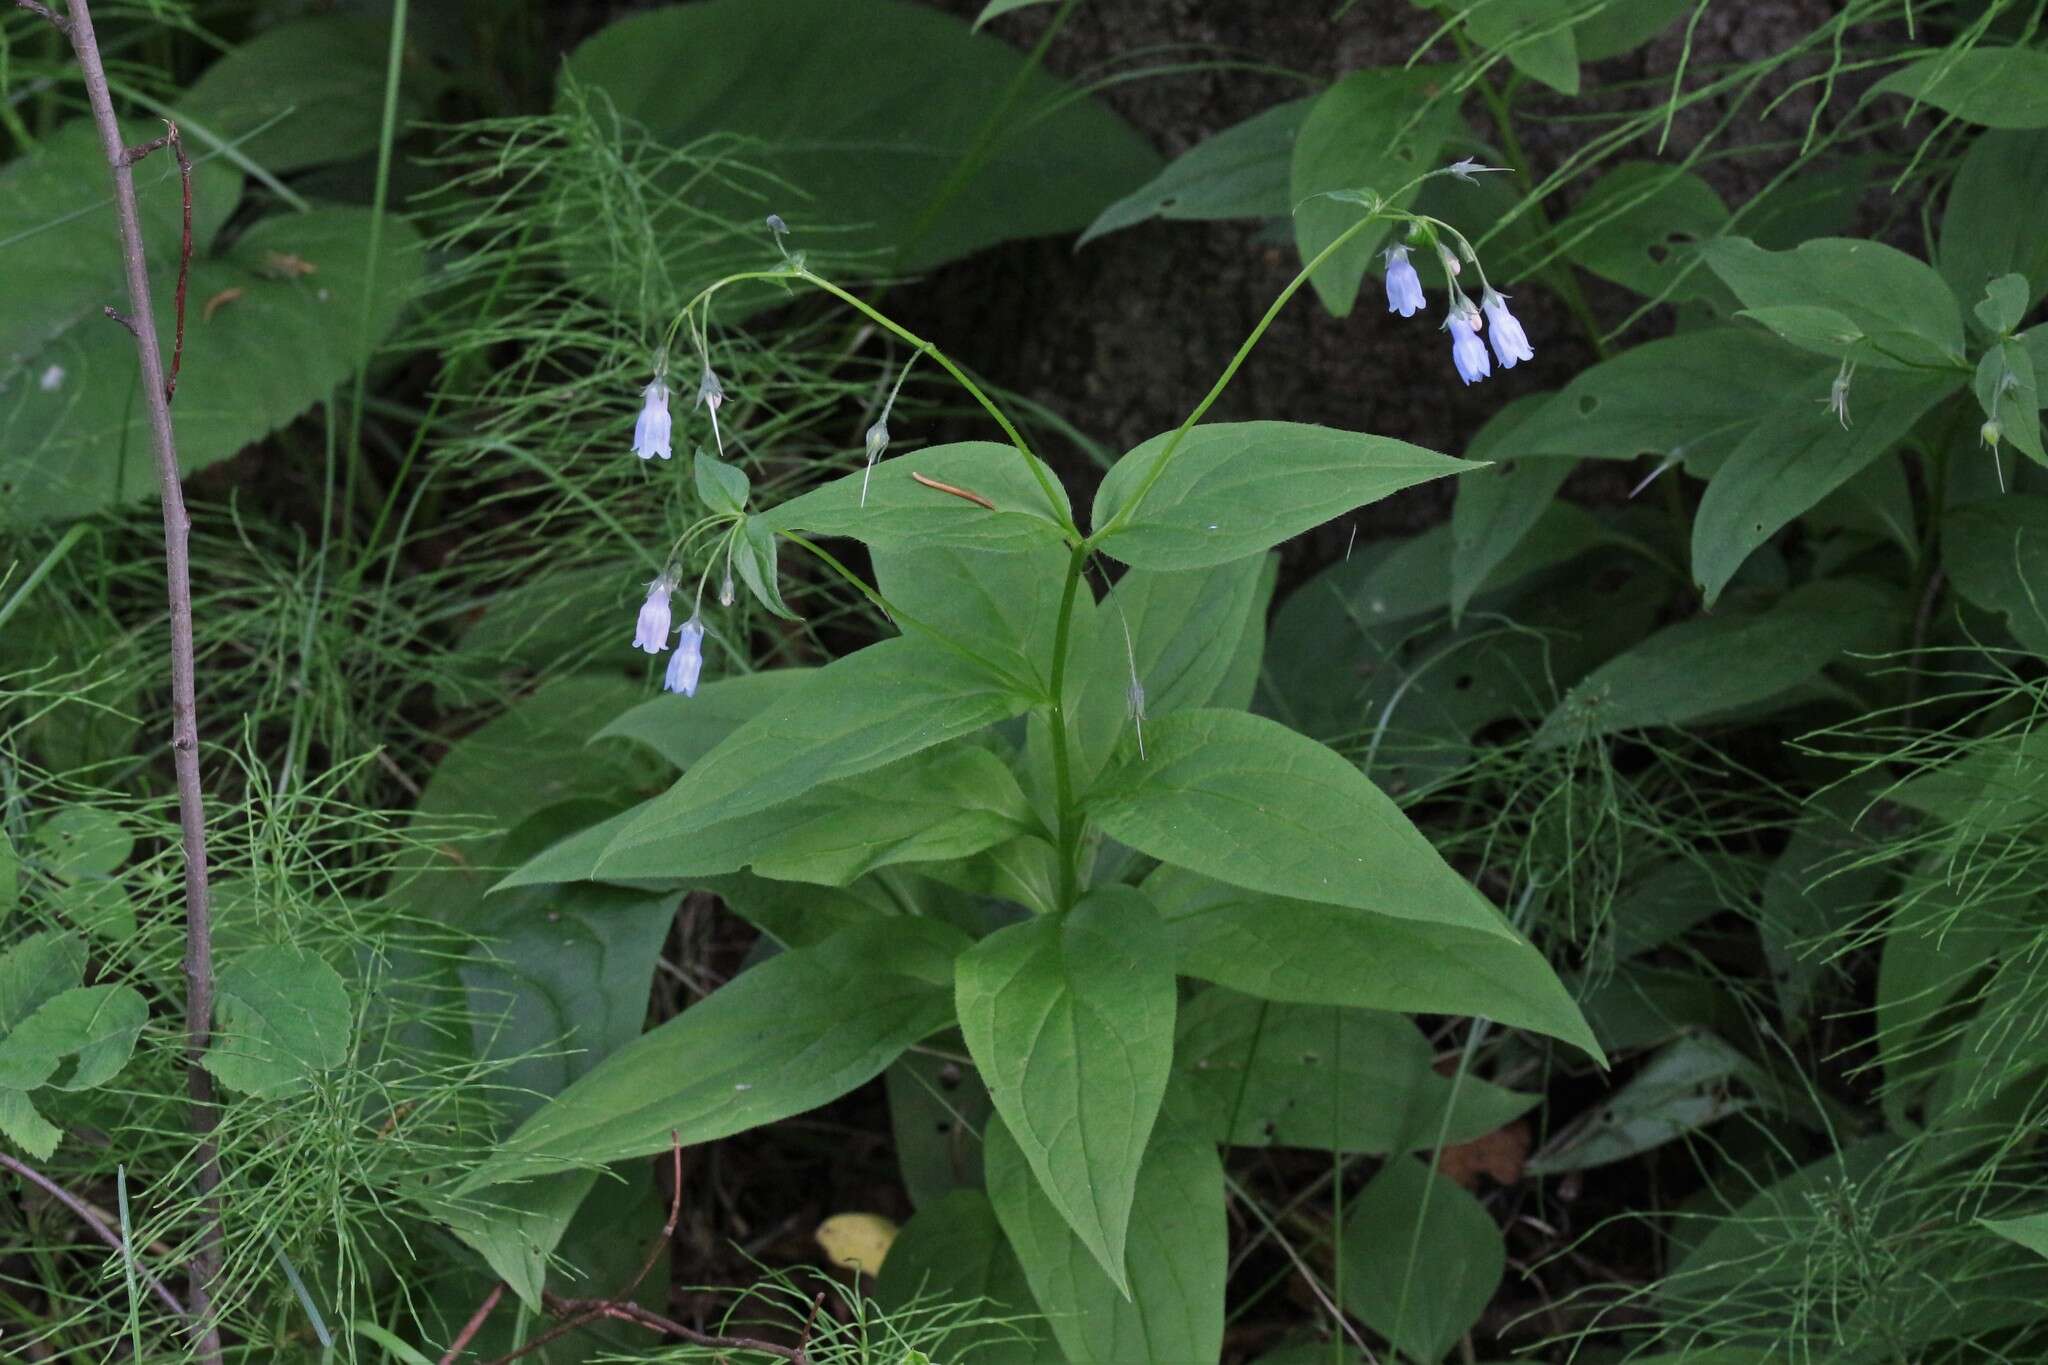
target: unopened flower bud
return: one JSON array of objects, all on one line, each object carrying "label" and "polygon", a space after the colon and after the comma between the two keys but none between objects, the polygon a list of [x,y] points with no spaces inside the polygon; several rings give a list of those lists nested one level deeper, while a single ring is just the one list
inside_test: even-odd
[{"label": "unopened flower bud", "polygon": [[703,369],[694,408],[700,406],[708,408],[720,457],[724,456],[721,431],[718,426],[717,413],[726,396],[720,382],[707,361]]},{"label": "unopened flower bud", "polygon": [[1995,419],[1985,420],[1980,429],[1980,440],[1985,447],[1995,451],[2002,436],[2002,427]]},{"label": "unopened flower bud", "polygon": [[721,606],[730,607],[734,605],[736,597],[732,573],[729,564],[723,572],[718,597]]},{"label": "unopened flower bud", "polygon": [[1451,249],[1439,243],[1438,248],[1440,260],[1447,275],[1453,278],[1457,277],[1461,272],[1462,268],[1457,256]]}]

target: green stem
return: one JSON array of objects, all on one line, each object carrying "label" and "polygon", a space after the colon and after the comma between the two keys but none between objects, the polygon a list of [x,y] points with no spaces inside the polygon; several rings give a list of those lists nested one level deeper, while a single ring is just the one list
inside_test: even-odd
[{"label": "green stem", "polygon": [[1028,467],[1044,493],[1054,518],[1068,533],[1071,541],[1081,541],[1080,534],[1048,471],[1032,452],[1023,436],[1007,416],[964,371],[931,342],[911,332],[853,294],[805,269],[796,272],[804,279],[854,308],[942,367],[999,425],[1012,445],[1025,456]]},{"label": "green stem", "polygon": [[1284,307],[1327,259],[1370,225],[1392,214],[1383,206],[1372,210],[1336,237],[1302,268],[1274,300],[1209,390],[1170,437],[1131,498],[1104,527],[1098,527],[1087,543],[1091,546],[1127,524],[1161,475],[1190,431],[1215,403]]},{"label": "green stem", "polygon": [[1079,850],[1083,820],[1073,798],[1064,690],[1073,611],[1088,553],[1085,546],[1076,546],[1072,552],[1064,584],[1055,633],[1051,678],[1050,722],[1057,805],[1060,880],[1057,904],[1062,909],[1071,908],[1077,898]]}]

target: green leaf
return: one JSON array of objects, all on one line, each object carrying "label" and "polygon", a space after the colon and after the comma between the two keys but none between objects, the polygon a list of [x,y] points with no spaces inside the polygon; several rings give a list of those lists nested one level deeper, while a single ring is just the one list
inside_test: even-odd
[{"label": "green leaf", "polygon": [[958,932],[928,920],[901,918],[855,926],[811,947],[784,952],[744,973],[708,998],[621,1048],[527,1119],[463,1185],[463,1190],[669,1150],[672,1132],[684,1146],[706,1142],[815,1108],[874,1078],[909,1045],[943,1027],[950,1017],[953,959],[967,943]]},{"label": "green leaf", "polygon": [[[1836,579],[1805,584],[1763,611],[1727,610],[1670,625],[1592,672],[1571,688],[1537,733],[1537,744],[1547,746],[1635,729],[1688,725],[1767,700],[1809,680],[1847,653],[1882,648],[1902,621],[1897,592],[1862,580]],[[1736,658],[1743,662],[1740,669],[1725,666]]]},{"label": "green leaf", "polygon": [[935,1303],[972,1304],[974,1317],[995,1320],[959,1326],[922,1346],[935,1361],[970,1360],[980,1365],[1051,1365],[1050,1344],[1045,1324],[1035,1319],[1033,1299],[1021,1265],[1005,1237],[989,1199],[980,1189],[957,1189],[917,1211],[894,1240],[875,1285],[875,1299],[886,1309],[902,1312]]},{"label": "green leaf", "polygon": [[1515,68],[1566,95],[1577,95],[1580,88],[1579,60],[1572,23],[1574,12],[1582,7],[1577,0],[1491,0],[1466,10],[1466,29],[1475,43],[1507,56]]},{"label": "green leaf", "polygon": [[1974,302],[1992,280],[2016,271],[2029,281],[2028,305],[2048,294],[2048,235],[2038,228],[2048,217],[2048,132],[1993,132],[1974,138],[1950,186],[1939,230],[1938,266],[1960,301]]},{"label": "green leaf", "polygon": [[108,877],[125,863],[133,852],[135,838],[122,819],[114,813],[86,806],[74,806],[59,810],[36,826],[32,836],[34,845],[44,861],[46,872],[67,882]]},{"label": "green leaf", "polygon": [[2033,1213],[2007,1218],[1996,1219],[1978,1218],[1978,1223],[1999,1236],[2044,1257],[2048,1257],[2048,1213]]},{"label": "green leaf", "polygon": [[504,1088],[495,1102],[508,1119],[518,1121],[642,1031],[656,961],[676,913],[678,896],[631,893],[605,887],[551,886],[518,894],[493,896],[469,914],[443,916],[455,927],[474,934],[476,941],[455,967],[468,996],[474,1056],[501,1064],[495,1081]]},{"label": "green leaf", "polygon": [[201,1063],[226,1086],[253,1095],[273,1097],[296,1093],[310,1086],[312,1075],[343,1065],[350,1055],[354,1016],[345,985],[335,970],[316,954],[293,946],[261,947],[236,957],[220,974],[217,984],[215,1034]]},{"label": "green leaf", "polygon": [[769,669],[703,683],[694,698],[665,693],[638,703],[596,732],[592,739],[625,738],[646,746],[679,770],[688,768],[744,724],[776,703],[787,699],[815,673],[811,668]]},{"label": "green leaf", "polygon": [[2048,496],[2018,493],[1954,508],[1943,517],[1941,528],[1941,555],[1957,592],[1975,605],[2003,615],[2014,637],[2036,653],[2048,654],[2048,604],[2042,600],[2042,584],[2048,584]]},{"label": "green leaf", "polygon": [[46,931],[28,936],[0,953],[0,1031],[10,1030],[55,996],[82,983],[87,957],[85,941],[77,934]]},{"label": "green leaf", "polygon": [[1304,98],[1278,105],[1209,137],[1169,163],[1161,173],[1140,188],[1106,207],[1078,240],[1077,248],[1100,236],[1156,218],[1184,221],[1285,217],[1294,208],[1290,195],[1291,161],[1296,140],[1314,102]]},{"label": "green leaf", "polygon": [[1040,696],[1050,697],[1050,666],[1069,553],[1050,544],[982,551],[953,545],[891,545],[872,551],[876,586],[907,631],[926,630],[990,663],[992,678],[1027,680]]},{"label": "green leaf", "polygon": [[694,487],[699,500],[710,512],[739,514],[745,511],[751,488],[751,479],[737,464],[729,463],[700,448],[695,452],[693,469]]},{"label": "green leaf", "polygon": [[[0,1038],[0,1088],[27,1091],[48,1083],[72,1092],[91,1089],[112,1079],[125,1065],[149,1013],[139,992],[123,984],[70,988],[49,998]],[[58,1076],[63,1061],[77,1058],[69,1076]]]},{"label": "green leaf", "polygon": [[963,1033],[998,1112],[1052,1203],[1120,1289],[1128,1289],[1123,1258],[1139,1170],[1172,1067],[1176,992],[1171,952],[1156,910],[1134,888],[1110,886],[1096,889],[1066,914],[1038,917],[998,930],[961,957],[957,965],[956,1004]]},{"label": "green leaf", "polygon": [[1212,1144],[1162,1122],[1144,1156],[1131,1213],[1127,1257],[1130,1293],[1122,1293],[1048,1198],[1015,1141],[1000,1121],[990,1122],[985,1138],[990,1201],[1068,1365],[1129,1365],[1133,1362],[1212,1362],[1221,1355],[1228,1247],[1222,1168]]},{"label": "green leaf", "polygon": [[1288,899],[1246,891],[1170,866],[1161,866],[1142,884],[1165,920],[1180,972],[1272,1001],[1488,1018],[1505,1025],[1537,1031],[1570,1042],[1598,1060],[1601,1050],[1572,999],[1540,953],[1520,938],[1375,914],[1349,907]]},{"label": "green leaf", "polygon": [[778,545],[772,530],[757,518],[746,518],[733,545],[733,563],[741,580],[759,603],[774,615],[793,622],[802,619],[786,605],[779,588]]},{"label": "green leaf", "polygon": [[1022,712],[1030,701],[991,683],[981,669],[942,647],[919,640],[902,638],[882,641],[812,672],[801,686],[740,727],[696,762],[672,788],[644,805],[618,829],[611,847],[617,850],[680,837],[778,805],[826,783],[860,775]]},{"label": "green leaf", "polygon": [[1283,1146],[1381,1154],[1467,1141],[1491,1133],[1528,1111],[1541,1097],[1515,1093],[1469,1075],[1457,1081],[1436,1072],[1434,1050],[1409,1018],[1389,1012],[1271,1003],[1218,988],[1203,991],[1181,1011],[1173,1059],[1198,1099],[1212,1139],[1243,1147]]},{"label": "green leaf", "polygon": [[1696,0],[1628,0],[1624,3],[1611,3],[1601,6],[1576,25],[1574,32],[1580,60],[1587,62],[1599,61],[1634,50],[1675,23],[1680,16],[1696,9]]},{"label": "green leaf", "polygon": [[1842,238],[1814,238],[1789,251],[1770,252],[1744,237],[1722,237],[1701,248],[1706,263],[1735,293],[1746,308],[1766,313],[1786,308],[1824,309],[1847,319],[1852,338],[1844,342],[1802,326],[1779,332],[1800,348],[1884,368],[1953,367],[1962,363],[1963,322],[1954,296],[1931,266],[1880,242]]},{"label": "green leaf", "polygon": [[1392,1157],[1349,1206],[1339,1250],[1343,1263],[1344,1304],[1411,1359],[1430,1365],[1442,1360],[1478,1320],[1499,1285],[1505,1269],[1505,1247],[1491,1215],[1469,1192],[1410,1157]]},{"label": "green leaf", "polygon": [[[328,162],[354,160],[377,150],[385,92],[389,23],[326,15],[283,23],[227,50],[177,103],[177,117],[237,145],[239,151],[268,171],[281,174]],[[396,119],[401,130],[419,116],[421,108],[415,84],[426,63],[415,61],[402,64]]]},{"label": "green leaf", "polygon": [[1098,774],[1121,740],[1135,739],[1128,688],[1134,672],[1143,689],[1146,722],[1189,708],[1221,704],[1218,697],[1245,646],[1262,643],[1264,631],[1262,588],[1266,557],[1255,556],[1202,569],[1174,572],[1134,569],[1122,575],[1102,605],[1102,622],[1074,667],[1082,682],[1079,698],[1071,704],[1075,782],[1082,790]]},{"label": "green leaf", "polygon": [[1514,934],[1472,886],[1451,869],[1404,813],[1352,764],[1333,751],[1266,718],[1221,710],[1192,710],[1164,718],[1148,728],[1145,758],[1127,749],[1121,765],[1107,773],[1083,804],[1108,834],[1143,853],[1249,889],[1413,920],[1461,927],[1512,939]]},{"label": "green leaf", "polygon": [[574,1216],[598,1180],[597,1169],[565,1171],[508,1186],[492,1188],[486,1194],[442,1203],[437,1210],[451,1232],[476,1252],[533,1313],[545,1312],[543,1293],[549,1262]]},{"label": "green leaf", "polygon": [[[355,369],[364,292],[372,289],[366,341],[373,346],[389,332],[421,270],[419,239],[408,223],[387,219],[373,287],[367,272],[371,213],[364,209],[334,208],[264,219],[242,234],[223,256],[194,258],[190,276],[186,350],[173,414],[181,467],[188,473],[222,460],[305,412]],[[0,430],[8,434],[0,461],[0,520],[22,523],[78,515],[157,491],[146,414],[135,395],[138,373],[133,339],[98,313],[99,303],[120,296],[117,273],[99,285],[90,310],[44,314],[45,326],[19,352],[21,369],[0,373]],[[176,265],[175,248],[153,254],[157,326],[166,357],[170,352],[175,313],[169,304]],[[0,296],[16,289],[0,276]],[[31,254],[15,252],[26,267]]]},{"label": "green leaf", "polygon": [[1392,438],[1295,423],[1261,422],[1201,425],[1190,430],[1128,520],[1116,525],[1174,438],[1169,433],[1150,439],[1124,455],[1103,480],[1093,505],[1094,544],[1105,553],[1135,567],[1171,571],[1209,567],[1257,554],[1340,514],[1412,486],[1478,467]]},{"label": "green leaf", "polygon": [[[818,487],[755,518],[769,529],[851,537],[874,547],[951,545],[969,549],[1004,550],[1065,543],[1062,522],[1072,517],[1064,491],[1043,464],[1012,447],[986,442],[967,442],[940,446],[878,462],[869,473],[852,474]],[[974,493],[994,504],[994,510],[918,482],[914,474]],[[1030,470],[1035,466],[1045,473],[1058,497],[1057,509],[1048,506],[1046,493]]]},{"label": "green leaf", "polygon": [[1051,0],[988,0],[974,21],[973,27],[977,30],[995,18],[1035,5],[1049,3]]},{"label": "green leaf", "polygon": [[[651,229],[674,285],[670,309],[739,261],[772,260],[761,222],[767,192],[816,269],[887,275],[916,273],[999,242],[1080,229],[1107,203],[1157,171],[1158,159],[1137,135],[1099,103],[1083,97],[1008,46],[928,7],[885,0],[785,0],[767,7],[745,0],[714,0],[631,16],[608,26],[569,55],[563,102],[594,86],[622,118],[637,122],[668,147],[682,148],[715,133],[735,142],[728,159],[746,169],[707,175],[694,155],[653,175]],[[728,235],[705,230],[722,219],[736,225]]]},{"label": "green leaf", "polygon": [[2017,340],[2008,339],[1990,347],[1982,357],[1973,380],[1972,389],[1986,418],[1997,423],[2003,438],[2039,464],[2048,464],[2048,451],[2044,451],[2041,427],[2041,393],[2028,347]]},{"label": "green leaf", "polygon": [[12,844],[4,833],[0,833],[0,922],[4,920],[16,907],[19,894],[19,859]]},{"label": "green leaf", "polygon": [[1040,826],[1009,768],[987,750],[959,743],[926,750],[869,773],[818,787],[766,810],[734,816],[693,830],[687,838],[668,838],[640,827],[644,806],[607,819],[547,849],[506,878],[500,886],[595,880],[688,882],[748,868],[765,877],[840,887],[883,865],[963,858]]},{"label": "green leaf", "polygon": [[[994,1109],[976,1071],[950,1059],[963,1054],[965,1043],[956,1038],[941,1037],[931,1050],[908,1052],[892,1064],[885,1075],[895,1156],[910,1203],[920,1211],[962,1188],[980,1190],[984,1184],[981,1135]],[[903,1243],[890,1250],[892,1260]]]},{"label": "green leaf", "polygon": [[[1575,462],[1561,459],[1522,461],[1505,460],[1457,482],[1452,513],[1449,606],[1455,619],[1547,513]],[[1514,451],[1514,433],[1542,407],[1543,398],[1527,397],[1515,400],[1478,431],[1467,450],[1471,458],[1490,461],[1495,454]]]},{"label": "green leaf", "polygon": [[[1716,294],[1712,274],[1699,268],[1695,246],[1720,235],[1729,213],[1719,194],[1696,174],[1656,162],[1620,162],[1595,183],[1555,232],[1560,241],[1572,243],[1572,259],[1587,270],[1648,297],[1682,301]],[[1629,5],[1614,5],[1610,10],[1626,10]]]},{"label": "green leaf", "polygon": [[1921,59],[1877,83],[1871,95],[1894,93],[1925,103],[1965,121],[1996,129],[2031,129],[2048,127],[2048,53],[2034,48],[1979,45],[1960,52],[1947,51]]},{"label": "green leaf", "polygon": [[1789,392],[1800,391],[1825,399],[1836,365],[1809,360],[1801,353],[1745,327],[1711,327],[1639,345],[1587,369],[1515,429],[1513,442],[1501,449],[1500,457],[1548,455],[1625,460],[1646,453],[1681,457],[1695,473],[1706,474]]},{"label": "green leaf", "polygon": [[2012,332],[2023,319],[2030,302],[2030,288],[2025,276],[2017,272],[2009,272],[1992,280],[1986,285],[1984,297],[1973,305],[1973,312],[1983,327],[1993,335],[2002,336]]},{"label": "green leaf", "polygon": [[1581,1119],[1550,1139],[1528,1164],[1533,1173],[1554,1174],[1606,1166],[1671,1143],[1758,1105],[1757,1092],[1774,1089],[1760,1068],[1728,1043],[1708,1033],[1685,1034],[1659,1051],[1618,1090],[1607,1095]]},{"label": "green leaf", "polygon": [[[1320,197],[1331,191],[1373,191],[1395,207],[1406,207],[1414,195],[1395,192],[1446,159],[1442,154],[1446,141],[1467,136],[1454,99],[1432,96],[1445,80],[1440,67],[1366,69],[1353,72],[1319,95],[1297,135],[1290,174],[1296,244],[1303,262],[1311,261],[1364,214],[1362,206]],[[1362,230],[1320,266],[1310,279],[1325,307],[1335,316],[1349,315],[1368,266],[1392,224]]]},{"label": "green leaf", "polygon": [[41,1116],[24,1091],[0,1087],[0,1134],[15,1143],[33,1159],[46,1159],[55,1153],[63,1133]]},{"label": "green leaf", "polygon": [[1852,387],[1850,424],[1845,428],[1825,404],[1796,391],[1780,399],[1748,433],[1712,477],[1693,522],[1693,573],[1711,605],[1751,553],[1825,496],[1850,481],[1904,438],[1915,424],[1957,387],[1957,376],[1889,373],[1880,381]]}]

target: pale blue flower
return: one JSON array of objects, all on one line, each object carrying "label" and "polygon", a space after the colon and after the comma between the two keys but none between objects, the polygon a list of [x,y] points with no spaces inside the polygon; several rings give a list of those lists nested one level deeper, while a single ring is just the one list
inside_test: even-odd
[{"label": "pale blue flower", "polygon": [[1389,309],[1405,318],[1413,315],[1426,306],[1423,288],[1417,271],[1408,260],[1408,248],[1395,246],[1386,251],[1386,269],[1385,280]]},{"label": "pale blue flower", "polygon": [[1503,369],[1510,369],[1520,361],[1533,358],[1533,350],[1520,323],[1508,310],[1505,297],[1488,286],[1481,298],[1493,351]]},{"label": "pale blue flower", "polygon": [[1447,323],[1453,342],[1453,361],[1461,380],[1467,385],[1487,377],[1491,371],[1486,345],[1479,339],[1476,329],[1480,323],[1479,315],[1468,300],[1460,300],[1461,306],[1454,307]]},{"label": "pale blue flower", "polygon": [[643,407],[636,422],[632,452],[643,459],[657,456],[665,460],[671,457],[671,419],[668,407],[668,392],[661,378],[657,377],[643,390]]},{"label": "pale blue flower", "polygon": [[686,696],[694,696],[702,670],[702,645],[704,630],[695,614],[680,628],[676,647],[667,667],[664,682],[665,690]]},{"label": "pale blue flower", "polygon": [[664,574],[649,584],[647,594],[639,612],[633,646],[650,654],[658,654],[666,647],[671,621],[670,595],[676,585],[673,579]]}]

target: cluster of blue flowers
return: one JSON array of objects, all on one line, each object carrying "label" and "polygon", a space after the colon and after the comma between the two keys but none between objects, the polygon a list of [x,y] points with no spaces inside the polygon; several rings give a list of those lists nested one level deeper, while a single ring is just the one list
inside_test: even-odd
[{"label": "cluster of blue flowers", "polygon": [[[643,391],[643,406],[635,424],[632,453],[641,458],[671,459],[672,421],[668,406],[668,388],[659,374]],[[679,584],[673,575],[666,571],[650,583],[637,618],[633,646],[652,655],[667,649],[672,620],[670,599]],[[697,610],[677,631],[676,646],[665,671],[664,688],[669,691],[693,697],[698,685],[703,663],[702,645],[705,633]],[[715,434],[717,409],[724,399],[722,387],[707,363],[699,387],[698,406],[709,406]]]},{"label": "cluster of blue flowers", "polygon": [[[1507,299],[1489,285],[1484,286],[1480,305],[1476,306],[1454,281],[1460,270],[1457,258],[1445,248],[1440,251],[1449,283],[1450,307],[1445,327],[1451,335],[1453,364],[1465,385],[1488,377],[1492,367],[1486,344],[1479,339],[1482,332],[1491,340],[1493,356],[1505,370],[1534,355],[1522,326],[1507,308]],[[1387,249],[1385,280],[1389,311],[1408,318],[1427,306],[1422,283],[1405,245]]]}]

